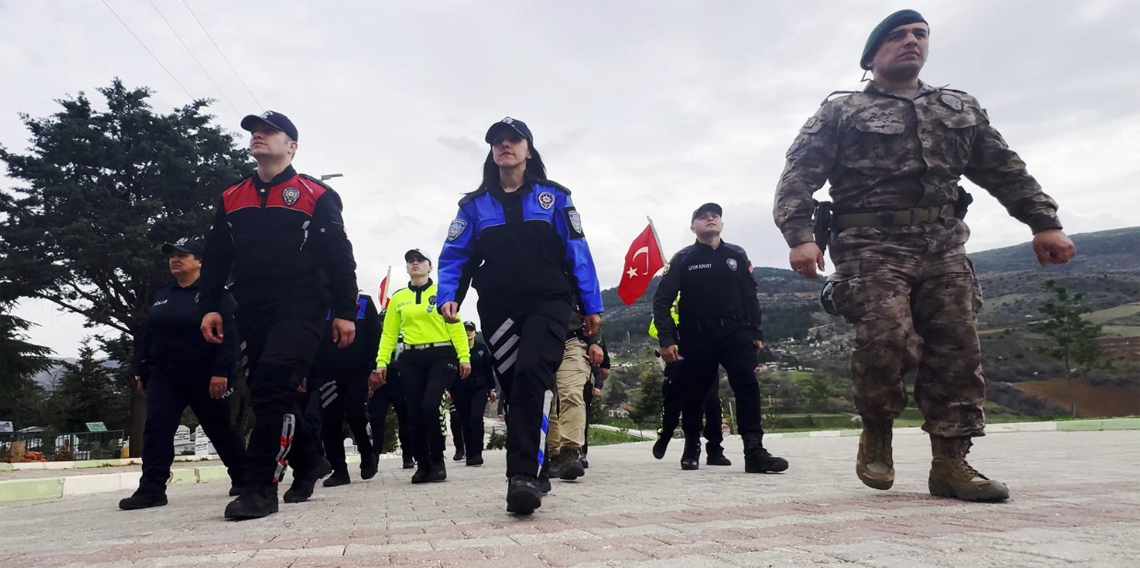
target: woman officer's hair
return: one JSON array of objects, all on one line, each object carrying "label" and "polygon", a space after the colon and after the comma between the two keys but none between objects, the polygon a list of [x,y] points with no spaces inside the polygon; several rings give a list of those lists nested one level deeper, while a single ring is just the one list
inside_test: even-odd
[{"label": "woman officer's hair", "polygon": [[[540,154],[532,145],[529,149],[531,157],[527,160],[526,167],[524,174],[524,182],[547,179],[546,170]],[[485,187],[500,187],[499,168],[493,161],[493,150],[488,153],[483,168],[483,173],[481,185],[476,191]]]}]

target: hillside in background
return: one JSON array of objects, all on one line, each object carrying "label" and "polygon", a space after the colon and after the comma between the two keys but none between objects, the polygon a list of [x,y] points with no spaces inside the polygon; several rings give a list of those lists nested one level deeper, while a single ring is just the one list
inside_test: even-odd
[{"label": "hillside in background", "polygon": [[[1043,283],[1050,279],[1074,293],[1084,294],[1084,303],[1095,311],[1087,317],[1103,327],[1105,357],[1115,362],[1111,369],[1080,378],[1075,387],[1079,415],[1092,416],[1140,413],[1140,245],[1140,227],[1072,235],[1079,254],[1069,265],[1040,268],[1029,243],[970,254],[986,299],[979,317],[979,333],[983,348],[983,367],[991,383],[1011,383],[1017,387],[1003,388],[991,384],[991,398],[1025,415],[1052,416],[1069,408],[1068,389],[1055,386],[1064,382],[1064,367],[1041,351],[1050,341],[1033,328],[1045,319],[1038,308],[1052,297]],[[851,328],[843,320],[824,314],[817,301],[822,282],[809,281],[784,268],[757,267],[753,274],[758,284],[770,359],[824,370],[843,381],[850,348]],[[646,330],[651,317],[651,299],[657,285],[656,278],[643,298],[631,306],[624,306],[613,288],[602,293],[608,310],[604,322],[607,342],[620,357],[645,358],[653,349]]]}]

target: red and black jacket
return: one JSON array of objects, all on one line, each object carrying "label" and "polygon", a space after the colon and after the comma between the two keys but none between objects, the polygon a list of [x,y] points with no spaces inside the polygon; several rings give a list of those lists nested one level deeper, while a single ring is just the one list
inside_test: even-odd
[{"label": "red and black jacket", "polygon": [[312,177],[299,175],[291,166],[266,183],[254,174],[223,192],[214,223],[207,238],[201,277],[203,292],[200,304],[205,313],[217,310],[224,286],[232,271],[233,280],[232,291],[241,309],[293,303],[304,311],[324,315],[327,306],[336,318],[354,320],[357,312],[357,290],[353,251],[344,228],[340,198],[332,189]]}]

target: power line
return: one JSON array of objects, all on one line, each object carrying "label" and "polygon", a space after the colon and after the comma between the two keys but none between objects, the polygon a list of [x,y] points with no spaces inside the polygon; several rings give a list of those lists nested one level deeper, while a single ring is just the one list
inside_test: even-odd
[{"label": "power line", "polygon": [[189,5],[186,0],[182,0],[183,4],[193,17],[218,52],[229,68],[241,83],[249,95],[253,100],[259,109],[264,110],[264,106],[257,99],[250,88],[245,82],[208,31]]},{"label": "power line", "polygon": [[109,10],[145,50],[155,61],[188,96],[191,99],[195,98],[190,92],[158,58],[146,45],[131,29],[126,23],[110,6],[105,0],[101,0],[102,4]]},{"label": "power line", "polygon": [[194,54],[188,45],[180,36],[175,29],[156,6],[152,0],[147,0],[152,7],[186,50],[190,56],[211,82],[221,95],[231,107],[237,115],[242,115],[220,86],[214,79]]}]

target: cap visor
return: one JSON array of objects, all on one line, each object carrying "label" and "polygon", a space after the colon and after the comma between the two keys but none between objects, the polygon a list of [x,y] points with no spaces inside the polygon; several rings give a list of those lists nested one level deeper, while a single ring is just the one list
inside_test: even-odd
[{"label": "cap visor", "polygon": [[259,125],[265,125],[275,130],[280,130],[278,127],[256,115],[248,115],[242,119],[240,126],[243,130],[251,132]]},{"label": "cap visor", "polygon": [[524,139],[527,139],[526,135],[513,126],[502,122],[499,122],[492,125],[488,130],[485,137],[485,142],[491,144],[496,134],[501,130],[505,129],[518,135]]}]

